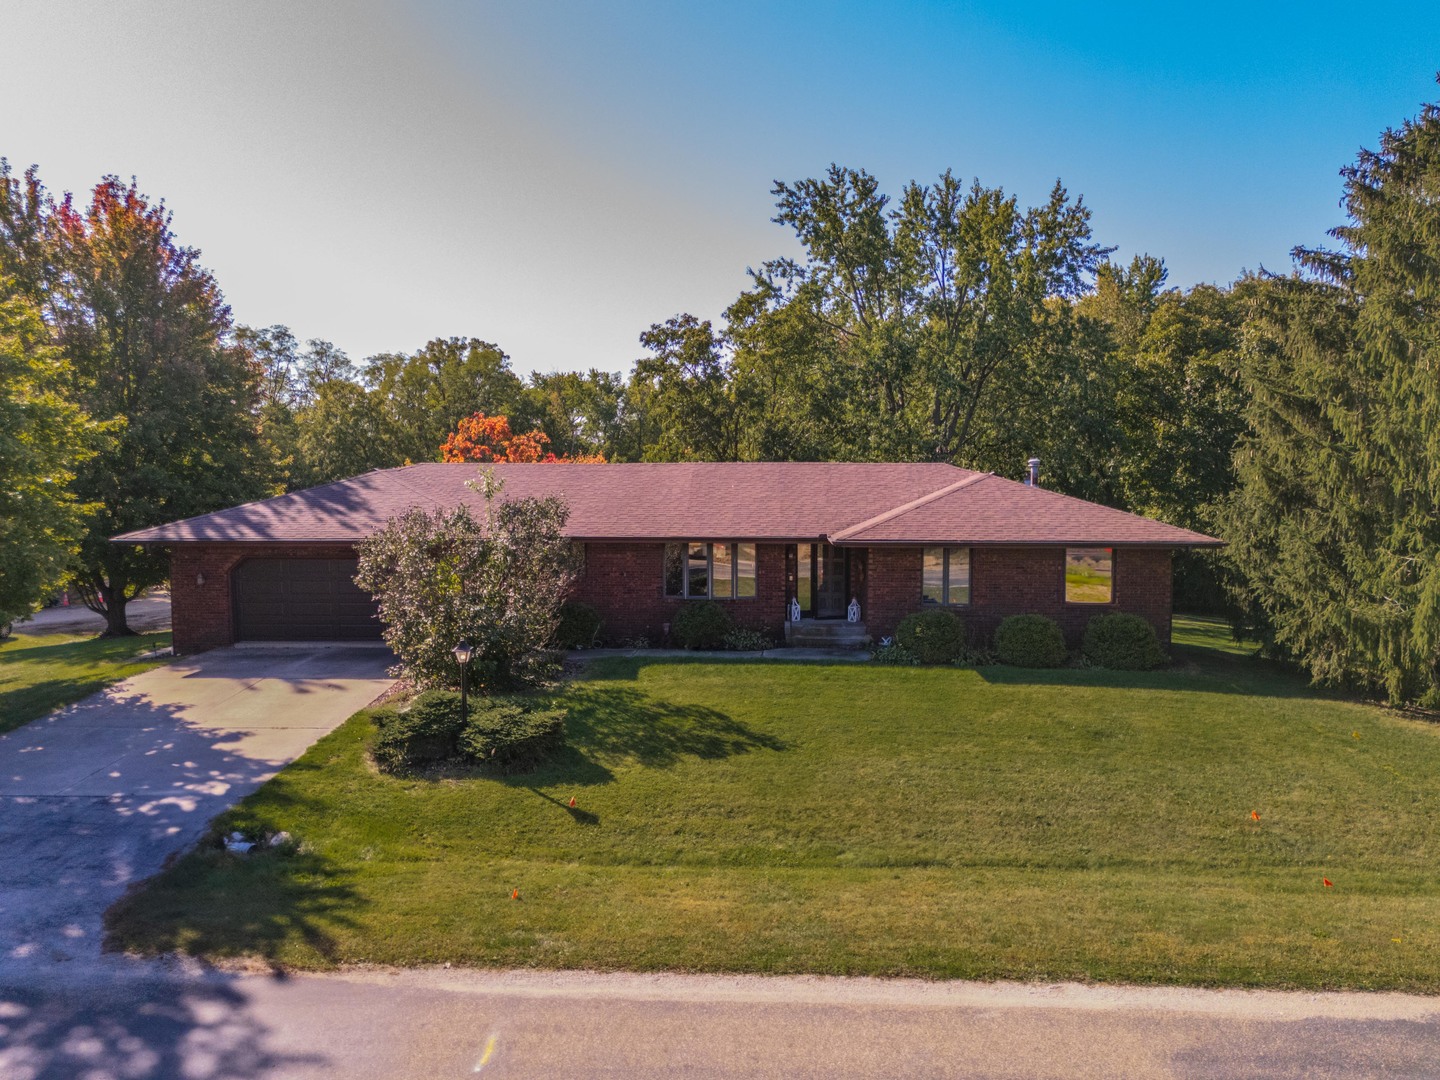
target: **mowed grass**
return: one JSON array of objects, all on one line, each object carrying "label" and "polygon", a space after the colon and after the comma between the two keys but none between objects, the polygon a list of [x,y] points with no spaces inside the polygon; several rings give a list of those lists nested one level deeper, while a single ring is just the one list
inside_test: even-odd
[{"label": "mowed grass", "polygon": [[1192,649],[1224,653],[1234,656],[1253,657],[1258,654],[1258,645],[1253,642],[1235,640],[1228,624],[1222,619],[1204,616],[1177,615],[1172,618],[1172,644],[1178,648],[1178,653],[1182,658]]},{"label": "mowed grass", "polygon": [[565,689],[571,750],[548,770],[525,778],[390,779],[367,762],[368,716],[354,717],[226,818],[220,827],[290,831],[301,852],[240,858],[212,850],[192,853],[111,912],[112,944],[137,950],[261,957],[278,966],[315,969],[353,962],[736,972],[801,972],[1440,991],[1440,729],[1428,721],[1312,694],[1302,681],[1252,658],[1182,647],[1174,671],[1128,675],[1095,670],[935,669],[739,661],[601,660]]},{"label": "mowed grass", "polygon": [[99,639],[89,635],[58,634],[50,635],[17,635],[0,643],[0,733],[12,730],[59,707],[75,702],[110,684],[168,661],[148,655],[171,644],[169,632],[123,638]]}]

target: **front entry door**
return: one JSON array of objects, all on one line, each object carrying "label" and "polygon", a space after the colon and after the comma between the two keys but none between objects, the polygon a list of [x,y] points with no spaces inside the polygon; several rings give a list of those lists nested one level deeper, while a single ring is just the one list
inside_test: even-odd
[{"label": "front entry door", "polygon": [[815,618],[837,618],[846,615],[847,600],[846,551],[827,544],[814,545],[815,557]]}]

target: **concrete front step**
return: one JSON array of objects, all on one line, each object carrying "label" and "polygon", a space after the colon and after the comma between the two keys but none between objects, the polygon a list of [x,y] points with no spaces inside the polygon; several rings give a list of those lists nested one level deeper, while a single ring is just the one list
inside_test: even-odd
[{"label": "concrete front step", "polygon": [[797,623],[787,623],[785,627],[786,642],[789,646],[797,648],[837,648],[864,649],[872,640],[864,623],[853,623],[843,620],[817,620],[803,619]]}]

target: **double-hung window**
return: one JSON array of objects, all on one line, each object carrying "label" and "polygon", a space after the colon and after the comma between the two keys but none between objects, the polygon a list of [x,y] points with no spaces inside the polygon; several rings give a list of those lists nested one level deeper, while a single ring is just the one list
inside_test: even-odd
[{"label": "double-hung window", "polygon": [[687,542],[666,544],[664,555],[664,593],[668,597],[723,599],[754,599],[757,593],[756,545],[752,543]]},{"label": "double-hung window", "polygon": [[926,605],[961,606],[970,604],[970,549],[963,547],[930,547],[923,550],[922,589],[922,603]]}]

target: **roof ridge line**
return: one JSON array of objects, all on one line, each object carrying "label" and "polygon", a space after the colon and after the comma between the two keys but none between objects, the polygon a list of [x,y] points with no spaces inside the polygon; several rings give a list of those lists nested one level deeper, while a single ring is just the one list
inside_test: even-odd
[{"label": "roof ridge line", "polygon": [[443,464],[441,463],[416,463],[412,462],[408,464],[391,468],[372,470],[378,472],[387,472],[395,474],[395,479],[404,487],[415,495],[427,500],[432,504],[437,501],[433,495],[420,489],[398,474],[422,464]]},{"label": "roof ridge line", "polygon": [[997,477],[1007,483],[1074,503],[1078,503],[1144,521],[1165,525],[1169,528],[1202,536],[1207,536],[1197,530],[1174,525],[1143,513],[1118,507],[1073,495],[1037,484],[1032,486],[1022,481],[1011,480],[1007,477]]},{"label": "roof ridge line", "polygon": [[874,527],[953,492],[979,482],[995,474],[988,472],[982,472],[970,476],[865,520],[828,535],[828,541],[833,542],[842,541],[858,533]]}]

